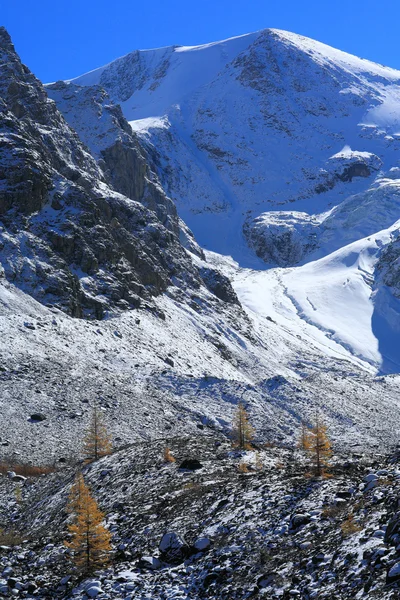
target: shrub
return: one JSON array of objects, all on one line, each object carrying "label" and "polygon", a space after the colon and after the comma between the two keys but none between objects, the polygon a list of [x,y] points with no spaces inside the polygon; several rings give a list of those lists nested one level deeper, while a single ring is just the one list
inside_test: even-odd
[{"label": "shrub", "polygon": [[362,530],[362,527],[358,524],[354,522],[354,515],[350,514],[346,520],[342,522],[341,527],[342,533],[344,537],[349,537],[354,534]]},{"label": "shrub", "polygon": [[164,462],[172,463],[176,462],[176,460],[172,454],[170,449],[169,447],[165,447],[164,452]]},{"label": "shrub", "polygon": [[42,475],[46,475],[54,472],[56,469],[55,467],[48,465],[34,465],[23,463],[17,463],[5,461],[1,461],[0,464],[0,473],[4,475],[9,471],[14,471],[18,475],[26,477],[39,477]]}]

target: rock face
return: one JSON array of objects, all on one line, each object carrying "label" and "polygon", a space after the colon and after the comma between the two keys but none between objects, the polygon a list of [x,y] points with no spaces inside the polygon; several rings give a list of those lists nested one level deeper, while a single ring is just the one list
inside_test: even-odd
[{"label": "rock face", "polygon": [[400,298],[400,240],[397,234],[391,243],[384,248],[378,261],[376,267],[377,273],[383,284],[389,287],[393,290],[395,297]]},{"label": "rock face", "polygon": [[[0,35],[2,69],[0,79],[0,239],[2,275],[42,303],[56,306],[74,316],[89,316],[100,318],[109,310],[136,307],[166,289],[173,277],[184,285],[198,286],[198,275],[179,240],[178,219],[173,204],[154,181],[119,109],[112,106],[105,109],[106,121],[121,133],[121,138],[108,147],[102,156],[103,163],[98,163],[64,119],[42,85],[19,60],[7,32],[2,27]],[[100,102],[101,90],[90,106]]]},{"label": "rock face", "polygon": [[155,213],[162,224],[175,234],[179,234],[179,222],[175,205],[164,193],[156,176],[146,159],[137,137],[122,114],[121,106],[113,103],[105,90],[99,86],[84,87],[60,81],[47,87],[48,96],[53,99],[70,126],[76,131],[98,162],[109,185],[118,192],[129,198],[140,202]]},{"label": "rock face", "polygon": [[216,270],[211,268],[204,267],[200,269],[200,275],[206,286],[213,294],[221,300],[228,303],[240,305],[238,298],[233,288],[231,283],[227,277]]}]

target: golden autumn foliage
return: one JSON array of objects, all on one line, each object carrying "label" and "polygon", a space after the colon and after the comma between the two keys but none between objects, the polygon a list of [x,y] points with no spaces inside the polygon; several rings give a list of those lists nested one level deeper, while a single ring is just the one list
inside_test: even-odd
[{"label": "golden autumn foliage", "polygon": [[247,463],[243,461],[240,461],[237,468],[240,473],[248,473],[249,471],[249,469]]},{"label": "golden autumn foliage", "polygon": [[297,445],[299,449],[306,451],[310,451],[311,441],[311,432],[310,428],[306,425],[304,421],[302,421],[301,428],[301,430],[299,440]]},{"label": "golden autumn foliage", "polygon": [[170,449],[169,447],[165,447],[164,452],[164,462],[174,463],[176,460],[172,454]]},{"label": "golden autumn foliage", "polygon": [[67,509],[73,516],[72,523],[68,526],[68,530],[71,536],[71,540],[65,542],[65,546],[73,551],[73,560],[78,571],[85,574],[91,573],[97,569],[105,567],[109,563],[111,550],[111,534],[102,524],[104,520],[105,516],[99,508],[95,499],[91,496],[89,488],[86,485],[82,474],[78,474],[74,483],[71,489]]},{"label": "golden autumn foliage", "polygon": [[362,530],[362,526],[354,521],[354,514],[350,514],[346,520],[342,522],[341,526],[341,530],[344,537],[349,537],[354,534]]},{"label": "golden autumn foliage", "polygon": [[102,414],[96,407],[93,411],[90,424],[84,439],[83,451],[84,457],[86,463],[92,462],[104,456],[111,454],[112,450],[112,445],[111,438],[104,423]]},{"label": "golden autumn foliage", "polygon": [[330,460],[332,453],[331,443],[327,433],[328,428],[322,421],[317,412],[314,425],[309,432],[307,442],[308,447],[307,450],[310,453],[316,476],[327,476],[326,469],[329,465]]},{"label": "golden autumn foliage", "polygon": [[232,438],[234,447],[244,450],[251,449],[252,445],[251,443],[254,436],[254,430],[249,421],[249,417],[243,403],[239,402],[238,406],[235,412],[232,425]]}]

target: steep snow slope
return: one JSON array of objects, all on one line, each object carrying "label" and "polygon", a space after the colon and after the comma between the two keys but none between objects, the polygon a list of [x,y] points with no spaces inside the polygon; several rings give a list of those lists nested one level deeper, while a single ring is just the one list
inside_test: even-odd
[{"label": "steep snow slope", "polygon": [[[352,195],[367,190],[380,170],[395,167],[400,147],[400,72],[357,58],[301,36],[277,30],[266,30],[260,32],[198,47],[174,47],[134,52],[75,80],[75,84],[84,86],[98,84],[106,88],[113,100],[121,104],[124,114],[151,151],[158,153],[159,174],[168,192],[177,203],[179,212],[203,247],[234,257],[242,266],[261,266],[243,240],[243,225],[250,244],[266,262],[287,266],[297,262],[318,246],[323,254],[331,250],[324,240],[315,239],[308,223],[321,222],[328,212]],[[295,247],[280,253],[293,228],[287,224],[288,217],[294,222],[300,238],[301,252]],[[393,223],[376,223],[376,230],[388,227]],[[277,217],[267,213],[278,210],[281,214]],[[268,243],[259,242],[266,236]]]},{"label": "steep snow slope", "polygon": [[400,300],[380,280],[376,281],[376,266],[383,251],[392,240],[398,237],[400,221],[397,221],[392,227],[344,247],[325,257],[296,268],[254,272],[243,270],[233,275],[237,293],[245,306],[260,315],[269,316],[280,322],[290,321],[292,329],[300,332],[306,328],[312,337],[319,341],[324,352],[329,353],[333,341],[349,351],[356,357],[371,364],[381,373],[400,372],[399,333]]},{"label": "steep snow slope", "polygon": [[[122,105],[123,112],[155,161],[160,178],[202,246],[237,260],[238,266],[211,255],[211,259],[232,278],[239,297],[251,315],[268,316],[297,332],[306,333],[324,354],[336,353],[366,363],[383,373],[400,371],[400,356],[397,350],[399,303],[398,251],[393,245],[398,231],[400,178],[400,72],[363,60],[309,39],[282,31],[268,30],[198,47],[175,47],[135,52],[73,81],[79,86],[103,85],[114,100]],[[287,272],[279,269],[264,270],[275,266],[292,267]],[[244,271],[245,266],[258,271]]]}]

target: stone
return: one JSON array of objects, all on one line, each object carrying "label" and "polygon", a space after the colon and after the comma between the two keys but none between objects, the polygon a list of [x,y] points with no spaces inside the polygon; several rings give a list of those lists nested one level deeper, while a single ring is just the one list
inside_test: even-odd
[{"label": "stone", "polygon": [[45,420],[46,420],[47,416],[42,413],[33,413],[30,417],[29,421],[30,420],[32,422],[41,422]]},{"label": "stone", "polygon": [[85,586],[85,592],[90,598],[94,598],[98,596],[102,592],[101,581],[97,580],[93,580],[88,582]]},{"label": "stone", "polygon": [[190,551],[188,546],[180,536],[175,532],[171,532],[164,534],[159,545],[159,549],[161,553],[161,558],[166,562],[173,564],[178,564],[182,562],[186,558],[190,555]]},{"label": "stone", "polygon": [[296,529],[306,524],[310,523],[311,519],[311,517],[309,513],[298,513],[293,515],[292,515],[290,519],[290,528],[292,529]]},{"label": "stone", "polygon": [[400,581],[400,562],[396,562],[391,568],[387,574],[386,580],[386,584],[391,584],[396,583]]},{"label": "stone", "polygon": [[161,563],[159,559],[155,557],[146,556],[142,556],[138,563],[138,567],[143,569],[156,570],[160,568],[161,568]]},{"label": "stone", "polygon": [[23,483],[24,482],[28,479],[27,478],[21,475],[15,474],[12,478],[13,481],[15,482],[19,482]]},{"label": "stone", "polygon": [[194,544],[194,548],[199,551],[204,551],[208,549],[211,545],[211,540],[205,537],[204,537],[196,540]]}]

